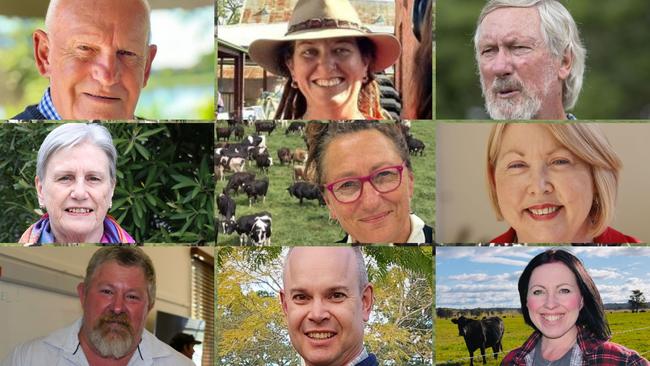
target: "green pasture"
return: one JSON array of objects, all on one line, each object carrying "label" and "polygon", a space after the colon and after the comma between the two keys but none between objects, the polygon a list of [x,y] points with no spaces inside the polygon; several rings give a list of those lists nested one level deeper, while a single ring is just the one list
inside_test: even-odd
[{"label": "green pasture", "polygon": [[[304,200],[301,206],[296,198],[290,196],[287,189],[292,183],[293,167],[285,165],[280,167],[277,155],[278,149],[282,147],[306,149],[302,136],[294,134],[285,135],[280,123],[266,141],[274,165],[269,170],[269,189],[265,203],[259,202],[250,207],[245,192],[233,197],[236,203],[236,217],[266,210],[272,214],[272,245],[301,245],[334,243],[343,237],[344,233],[336,222],[329,219],[327,207],[318,205],[317,200]],[[414,122],[411,128],[412,134],[426,144],[424,156],[411,156],[415,177],[415,190],[411,205],[412,210],[430,226],[434,226],[435,178],[435,124],[427,121]],[[217,237],[217,245],[239,245],[239,239],[237,234],[228,235],[218,232]],[[254,163],[246,167],[246,171],[255,172],[257,180],[265,174],[259,171]],[[227,183],[227,179],[216,182],[216,197],[220,194]],[[252,125],[244,128],[247,135],[255,133]],[[225,122],[218,122],[217,127],[227,126]],[[225,173],[228,178],[232,173]],[[237,142],[231,137],[232,142]]]},{"label": "green pasture", "polygon": [[[611,340],[628,348],[633,349],[640,353],[646,358],[650,357],[650,313],[610,312],[607,316],[613,335]],[[436,365],[469,365],[469,355],[463,337],[459,336],[457,325],[452,323],[450,318],[436,318],[436,325],[435,353]],[[505,333],[503,340],[504,354],[499,355],[496,361],[491,356],[492,348],[486,349],[487,366],[500,365],[501,360],[509,351],[521,346],[532,333],[532,329],[524,323],[523,317],[519,314],[509,314],[502,317],[504,321]],[[480,350],[476,350],[474,354],[476,366],[482,364],[480,357]]]}]

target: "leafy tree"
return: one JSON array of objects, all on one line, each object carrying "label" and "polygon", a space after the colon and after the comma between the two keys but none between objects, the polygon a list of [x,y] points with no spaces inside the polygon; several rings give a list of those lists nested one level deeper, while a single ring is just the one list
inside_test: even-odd
[{"label": "leafy tree", "polygon": [[243,6],[243,0],[217,0],[217,17],[219,25],[225,25],[238,24],[241,19],[241,14]]},{"label": "leafy tree", "polygon": [[638,312],[639,312],[639,309],[644,308],[647,306],[646,302],[646,298],[641,290],[636,289],[632,291],[632,293],[629,297],[628,303],[630,304],[631,309],[633,313]]},{"label": "leafy tree", "polygon": [[[211,168],[212,157],[213,124],[160,124],[106,123],[118,152],[117,179],[112,208],[109,212],[139,242],[209,243],[215,241],[213,196],[214,184]],[[0,165],[0,191],[2,198],[0,209],[6,215],[0,222],[0,242],[16,242],[23,231],[44,213],[38,206],[34,184],[36,165],[36,154],[46,135],[59,124],[53,123],[0,124],[0,148],[4,157]]]}]

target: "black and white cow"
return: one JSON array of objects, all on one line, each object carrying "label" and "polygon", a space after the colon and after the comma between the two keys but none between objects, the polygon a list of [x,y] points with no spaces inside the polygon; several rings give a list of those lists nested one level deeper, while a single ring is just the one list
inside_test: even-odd
[{"label": "black and white cow", "polygon": [[318,186],[311,183],[302,181],[298,181],[293,184],[289,187],[287,189],[290,195],[299,199],[302,206],[303,199],[313,200],[317,199],[320,205],[326,205],[320,189]]},{"label": "black and white cow", "polygon": [[241,216],[237,221],[237,226],[236,230],[240,237],[240,244],[245,246],[249,241],[255,245],[270,245],[272,232],[271,229],[272,219],[272,215],[265,211],[250,215]]},{"label": "black and white cow", "polygon": [[473,354],[476,349],[480,349],[483,361],[483,365],[487,363],[485,353],[486,348],[491,347],[493,351],[494,358],[497,359],[499,354],[503,349],[501,341],[504,333],[504,324],[502,319],[498,317],[485,318],[481,320],[471,319],[462,316],[457,319],[452,319],[452,322],[458,325],[459,336],[463,336],[470,356],[470,366],[473,366]]},{"label": "black and white cow", "polygon": [[416,138],[409,134],[410,135],[406,135],[406,140],[410,155],[418,155],[422,156],[425,148],[426,146],[422,141]]}]

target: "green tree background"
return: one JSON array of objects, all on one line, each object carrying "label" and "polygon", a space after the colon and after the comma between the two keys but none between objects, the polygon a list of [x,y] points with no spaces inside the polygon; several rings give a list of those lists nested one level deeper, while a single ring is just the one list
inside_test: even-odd
[{"label": "green tree background", "polygon": [[[299,363],[297,354],[291,346],[279,299],[279,292],[282,287],[281,279],[283,256],[283,247],[256,248],[246,247],[219,247],[217,254],[217,344],[219,364],[228,365],[294,365]],[[369,352],[377,353],[383,364],[398,365],[431,365],[433,358],[433,274],[432,247],[396,247],[376,246],[364,248],[369,279],[374,285],[375,302],[371,318],[366,328],[364,341]]]},{"label": "green tree background", "polygon": [[[586,68],[583,88],[574,112],[579,119],[650,119],[650,52],[648,35],[650,31],[650,8],[646,0],[609,1],[596,3],[586,0],[562,1],[576,21],[587,50]],[[472,41],[476,21],[485,0],[442,0],[437,2],[437,115],[438,119],[467,119],[488,118],[484,112]]]},{"label": "green tree background", "polygon": [[[112,135],[118,153],[117,179],[112,208],[109,212],[138,242],[157,243],[191,243],[204,244],[215,242],[214,221],[214,181],[212,173],[212,146],[214,137],[212,124],[204,123],[185,124],[175,123],[148,124],[142,123],[104,123]],[[2,123],[0,127],[0,150],[3,157],[0,161],[0,209],[4,216],[0,223],[0,243],[15,243],[24,231],[44,213],[38,206],[34,182],[37,152],[46,135],[59,124],[53,123]]]}]

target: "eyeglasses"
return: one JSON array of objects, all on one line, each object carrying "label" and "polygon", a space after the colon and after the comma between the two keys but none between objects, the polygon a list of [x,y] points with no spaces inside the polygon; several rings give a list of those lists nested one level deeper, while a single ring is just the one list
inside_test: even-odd
[{"label": "eyeglasses", "polygon": [[394,191],[401,185],[402,175],[405,165],[405,161],[401,165],[385,167],[374,171],[369,176],[346,178],[324,185],[326,189],[331,192],[335,199],[341,203],[352,203],[358,200],[361,196],[363,192],[363,187],[365,182],[369,182],[372,187],[379,193],[388,193]]}]

